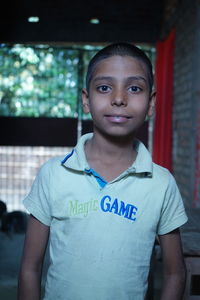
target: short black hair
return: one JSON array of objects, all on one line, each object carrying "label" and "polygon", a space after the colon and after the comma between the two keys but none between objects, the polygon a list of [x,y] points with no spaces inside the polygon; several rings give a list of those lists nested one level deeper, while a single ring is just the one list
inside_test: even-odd
[{"label": "short black hair", "polygon": [[107,46],[98,51],[93,57],[90,61],[88,67],[86,77],[86,88],[89,93],[89,88],[92,77],[96,66],[100,61],[105,59],[116,55],[123,56],[130,56],[139,60],[143,62],[146,67],[150,92],[152,91],[153,83],[153,77],[152,64],[145,52],[136,46],[130,43],[125,42],[122,42],[118,43],[114,43]]}]

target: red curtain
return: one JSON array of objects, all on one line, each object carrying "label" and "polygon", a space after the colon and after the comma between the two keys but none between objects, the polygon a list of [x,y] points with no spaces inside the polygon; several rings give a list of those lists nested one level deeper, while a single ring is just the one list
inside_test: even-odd
[{"label": "red curtain", "polygon": [[155,121],[154,125],[153,146],[153,158],[154,162],[162,166],[167,168],[172,172],[172,115],[173,93],[173,65],[174,51],[175,33],[174,29],[169,35],[166,40],[162,41],[158,41],[156,47],[156,51],[155,80],[156,89],[157,93],[156,110]]}]

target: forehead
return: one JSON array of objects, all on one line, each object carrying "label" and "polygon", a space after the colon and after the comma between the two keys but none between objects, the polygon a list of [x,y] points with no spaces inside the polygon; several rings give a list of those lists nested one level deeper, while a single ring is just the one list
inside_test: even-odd
[{"label": "forehead", "polygon": [[99,76],[109,76],[120,77],[141,76],[147,78],[147,72],[145,64],[140,60],[136,58],[129,56],[122,56],[116,55],[102,60],[97,63],[93,72],[92,80]]}]

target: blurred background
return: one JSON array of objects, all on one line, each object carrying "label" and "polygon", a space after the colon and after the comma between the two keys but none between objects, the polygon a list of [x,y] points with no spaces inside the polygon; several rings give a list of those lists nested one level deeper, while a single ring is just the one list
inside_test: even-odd
[{"label": "blurred background", "polygon": [[[107,44],[118,41],[125,41],[133,43],[145,51],[153,65],[157,95],[157,104],[155,118],[146,121],[143,127],[137,133],[137,137],[143,141],[150,151],[155,162],[169,169],[175,177],[184,201],[189,219],[188,223],[181,230],[183,248],[188,274],[185,299],[200,299],[200,138],[200,0],[137,0],[133,1],[121,0],[94,1],[38,0],[25,0],[15,1],[11,0],[3,4],[5,8],[0,11],[0,185],[0,299],[7,300],[16,298],[17,277],[28,216],[22,204],[23,199],[29,191],[39,167],[52,156],[63,156],[73,148],[82,134],[92,131],[92,122],[90,116],[84,115],[81,105],[81,90],[85,85],[85,75],[88,62],[97,51]],[[162,257],[159,244],[155,244],[149,281],[150,285],[147,299],[159,299],[161,284]],[[47,256],[44,271],[44,278],[48,262]]]}]

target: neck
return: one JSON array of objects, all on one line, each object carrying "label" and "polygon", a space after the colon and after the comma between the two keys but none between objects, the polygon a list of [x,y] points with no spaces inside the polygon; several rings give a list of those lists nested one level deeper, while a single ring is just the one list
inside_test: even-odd
[{"label": "neck", "polygon": [[91,140],[87,142],[86,148],[86,152],[87,156],[94,157],[98,159],[101,157],[108,161],[115,161],[119,159],[134,160],[136,156],[136,153],[133,146],[134,138],[133,136],[123,137],[114,137],[97,134],[96,135],[94,131],[94,134]]}]

